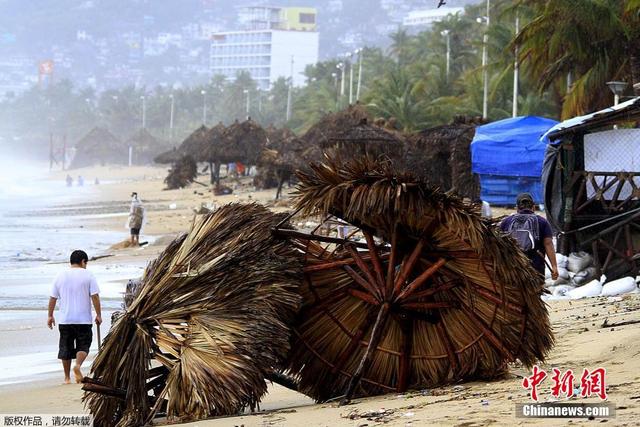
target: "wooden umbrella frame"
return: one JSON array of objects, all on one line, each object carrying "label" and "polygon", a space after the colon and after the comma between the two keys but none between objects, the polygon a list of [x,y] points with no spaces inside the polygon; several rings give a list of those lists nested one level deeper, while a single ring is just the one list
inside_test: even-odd
[{"label": "wooden umbrella frame", "polygon": [[[443,302],[434,300],[432,296],[459,286],[468,286],[465,280],[456,273],[445,268],[451,256],[465,256],[462,252],[454,254],[433,252],[435,260],[427,262],[424,258],[429,230],[425,230],[412,249],[401,256],[398,243],[399,228],[395,226],[389,244],[377,244],[372,231],[362,226],[345,238],[315,234],[331,217],[327,217],[310,233],[276,227],[271,231],[277,235],[289,238],[306,256],[304,271],[306,283],[319,304],[313,309],[324,311],[352,340],[333,364],[327,360],[305,341],[299,332],[294,328],[294,333],[315,356],[330,368],[333,374],[339,373],[351,377],[340,403],[345,404],[349,402],[360,382],[366,382],[389,391],[405,392],[409,385],[413,329],[410,323],[415,319],[426,321],[435,325],[439,337],[445,343],[446,353],[438,358],[447,358],[454,373],[461,365],[457,353],[464,351],[483,337],[509,362],[516,358],[502,343],[492,330],[491,325],[474,315],[472,308],[461,301]],[[402,334],[402,349],[399,355],[399,372],[395,388],[363,377],[380,342],[387,322],[392,315],[398,321]],[[469,318],[474,319],[482,332],[469,344],[457,352],[445,326],[441,323],[440,309],[460,308]],[[328,311],[330,304],[346,294],[355,297],[370,306],[375,316],[368,316],[355,333],[351,334],[345,326]],[[343,269],[353,281],[340,290],[335,289],[333,294],[323,302],[310,284],[309,274],[330,269]],[[521,339],[524,335],[526,320],[525,307],[505,301],[494,284],[495,293],[484,290],[479,294],[496,305],[493,315],[494,320],[499,305],[522,315]],[[364,354],[353,375],[343,369],[348,359],[360,346],[369,331],[370,335]],[[357,233],[361,233],[366,243],[351,239]],[[436,273],[448,280],[435,280]],[[478,255],[471,250],[466,253]],[[289,218],[296,214],[299,210],[292,213]],[[426,287],[427,282],[433,286]]]}]

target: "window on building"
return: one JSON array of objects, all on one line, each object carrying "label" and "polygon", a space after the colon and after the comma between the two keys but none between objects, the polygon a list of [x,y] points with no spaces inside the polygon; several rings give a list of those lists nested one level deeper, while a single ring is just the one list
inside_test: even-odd
[{"label": "window on building", "polygon": [[299,16],[299,22],[303,24],[315,24],[316,22],[316,15],[312,13],[300,13]]}]

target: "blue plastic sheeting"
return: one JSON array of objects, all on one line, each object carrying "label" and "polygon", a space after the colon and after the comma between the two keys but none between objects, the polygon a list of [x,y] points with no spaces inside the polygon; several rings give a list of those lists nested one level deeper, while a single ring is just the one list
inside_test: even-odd
[{"label": "blue plastic sheeting", "polygon": [[479,175],[480,180],[481,192],[480,196],[482,200],[494,205],[501,206],[514,206],[518,194],[524,192],[531,193],[536,204],[543,204],[543,196],[541,182],[539,178],[529,177],[516,177],[489,175]]},{"label": "blue plastic sheeting", "polygon": [[534,116],[526,116],[501,120],[477,127],[475,136],[471,144],[472,170],[476,174],[521,177],[533,177],[537,178],[541,176],[543,160],[545,155],[546,143],[540,140],[542,135],[559,122],[553,120]]}]

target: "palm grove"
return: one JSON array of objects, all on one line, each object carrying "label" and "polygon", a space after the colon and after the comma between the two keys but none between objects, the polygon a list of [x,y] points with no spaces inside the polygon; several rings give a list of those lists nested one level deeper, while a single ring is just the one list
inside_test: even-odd
[{"label": "palm grove", "polygon": [[[450,17],[415,35],[401,29],[391,35],[390,46],[385,49],[370,47],[363,49],[360,99],[375,117],[394,118],[399,130],[412,131],[450,122],[455,115],[481,116],[483,111],[484,77],[488,78],[487,119],[494,120],[511,116],[513,108],[514,66],[517,61],[519,70],[517,109],[519,115],[539,115],[556,118],[566,118],[611,105],[612,97],[605,83],[611,80],[622,80],[632,84],[640,82],[640,0],[575,0],[571,1],[529,0],[510,1],[493,0],[490,11],[490,25],[486,25],[485,3],[467,7],[464,14]],[[65,79],[45,87],[36,86],[19,95],[7,93],[0,107],[3,126],[0,130],[3,145],[20,145],[45,156],[50,134],[64,135],[72,142],[96,125],[104,127],[124,139],[143,126],[157,137],[177,143],[205,121],[209,127],[221,121],[226,124],[249,117],[264,125],[286,126],[297,132],[305,131],[326,113],[344,108],[355,96],[359,74],[359,65],[355,56],[351,63],[345,57],[327,60],[306,68],[307,85],[290,89],[287,79],[281,78],[267,91],[260,91],[248,73],[240,73],[233,83],[215,75],[208,84],[177,89],[158,87],[152,89],[129,86],[96,94],[91,88],[78,88]],[[482,68],[483,38],[486,32],[487,64]],[[516,17],[521,25],[516,33]]]}]

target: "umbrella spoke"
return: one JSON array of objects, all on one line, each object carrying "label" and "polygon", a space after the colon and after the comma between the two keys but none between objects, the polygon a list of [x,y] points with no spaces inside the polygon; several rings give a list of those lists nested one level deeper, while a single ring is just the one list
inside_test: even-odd
[{"label": "umbrella spoke", "polygon": [[335,374],[341,371],[348,359],[353,356],[360,345],[360,341],[364,338],[366,334],[369,330],[375,319],[374,315],[375,311],[369,310],[365,319],[351,339],[351,340],[342,353],[337,358],[332,369],[332,373]]},{"label": "umbrella spoke", "polygon": [[412,282],[396,297],[396,301],[402,300],[409,296],[413,293],[421,286],[447,262],[444,258],[440,258],[437,262],[423,272]]},{"label": "umbrella spoke", "polygon": [[416,245],[413,251],[410,256],[403,261],[399,274],[395,281],[393,294],[396,295],[400,292],[400,290],[412,271],[420,255],[425,243],[423,239],[420,239]]},{"label": "umbrella spoke", "polygon": [[401,353],[399,363],[399,370],[397,386],[397,392],[403,392],[407,390],[408,386],[409,373],[411,368],[411,355],[413,343],[413,319],[409,318],[410,319],[400,319],[399,321],[402,334]]},{"label": "umbrella spoke", "polygon": [[384,293],[384,289],[385,283],[381,260],[379,253],[372,235],[368,231],[362,230],[364,235],[371,255],[371,259],[376,275],[377,282],[380,289],[381,293]]},{"label": "umbrella spoke", "polygon": [[356,262],[356,264],[360,270],[365,276],[372,289],[374,290],[374,294],[380,299],[382,299],[382,290],[383,286],[382,283],[378,283],[378,282],[371,272],[366,264],[363,260],[358,252],[354,247],[350,245],[346,245],[346,249],[349,251],[353,258]]},{"label": "umbrella spoke", "polygon": [[371,335],[366,351],[358,367],[350,380],[343,398],[340,403],[342,405],[349,403],[353,394],[361,379],[373,355],[374,351],[377,347],[382,337],[382,333],[388,316],[390,306],[388,303],[384,303],[380,308]]},{"label": "umbrella spoke", "polygon": [[376,289],[373,285],[363,278],[355,271],[349,266],[344,266],[344,270],[352,277],[352,279],[366,290],[372,295],[379,299],[380,297]]},{"label": "umbrella spoke", "polygon": [[397,225],[394,225],[393,230],[391,237],[391,249],[389,261],[387,268],[385,298],[388,299],[392,296],[393,288],[396,272],[397,248]]}]

